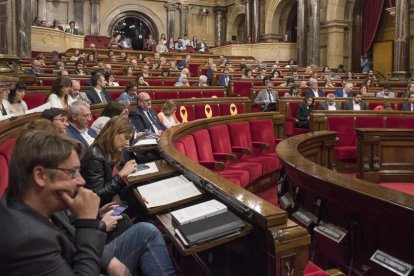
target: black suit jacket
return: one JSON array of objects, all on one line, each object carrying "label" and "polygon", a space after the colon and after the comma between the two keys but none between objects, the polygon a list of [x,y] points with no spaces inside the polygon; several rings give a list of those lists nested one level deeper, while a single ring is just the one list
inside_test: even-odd
[{"label": "black suit jacket", "polygon": [[[153,128],[151,123],[145,114],[143,109],[139,107],[136,108],[136,109],[129,113],[129,117],[132,123],[136,129],[140,132],[151,130],[151,132],[156,132]],[[157,128],[159,130],[165,131],[167,128],[159,121],[158,116],[154,109],[150,109],[149,111],[151,115],[154,120],[154,124]]]},{"label": "black suit jacket", "polygon": [[[225,81],[225,75],[221,75],[221,77],[220,75],[216,84],[218,86],[226,86]],[[228,76],[229,78],[229,83],[232,79],[232,76]]]},{"label": "black suit jacket", "polygon": [[[353,107],[353,102],[351,99],[350,101],[346,101],[344,104],[344,110],[354,110]],[[367,110],[368,108],[366,104],[366,103],[361,101],[359,104],[360,105],[360,109],[363,110]]]},{"label": "black suit jacket", "polygon": [[[88,148],[89,146],[87,142],[82,136],[78,130],[71,124],[69,124],[66,131],[67,135],[79,141],[80,141]],[[96,138],[97,135],[96,131],[91,128],[88,128],[88,133],[91,137]]]},{"label": "black suit jacket", "polygon": [[[97,229],[83,228],[76,229],[69,223],[68,218],[63,212],[54,213],[51,218],[52,222],[24,203],[10,200],[5,197],[0,201],[0,217],[3,223],[0,224],[0,275],[99,275],[101,267],[107,267],[109,261],[114,255],[114,251],[108,247],[104,248],[106,240],[106,234]],[[107,259],[101,259],[105,254]]]},{"label": "black suit jacket", "polygon": [[410,102],[406,102],[405,104],[404,102],[401,108],[402,111],[411,111],[411,104]]},{"label": "black suit jacket", "polygon": [[[92,89],[86,92],[86,94],[91,103],[91,105],[96,104],[102,104],[101,98],[100,97],[94,88],[92,88]],[[111,97],[105,88],[103,88],[103,93],[108,103],[112,101],[112,99]]]},{"label": "black suit jacket", "polygon": [[310,114],[313,110],[313,106],[308,109],[305,103],[303,103],[299,105],[296,110],[296,119],[299,121],[295,124],[300,128],[309,128],[309,118]]},{"label": "black suit jacket", "polygon": [[[305,92],[305,96],[307,97],[309,96],[311,97],[315,97],[314,93],[309,87]],[[322,90],[320,89],[318,89],[318,93],[319,97],[324,97],[324,94]]]}]

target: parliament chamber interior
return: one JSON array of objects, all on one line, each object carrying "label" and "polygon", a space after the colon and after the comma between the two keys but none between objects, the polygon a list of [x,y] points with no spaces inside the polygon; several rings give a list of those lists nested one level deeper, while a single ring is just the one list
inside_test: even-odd
[{"label": "parliament chamber interior", "polygon": [[[128,209],[139,209],[138,213],[127,213],[133,223],[139,222],[141,217],[155,225],[162,234],[177,275],[381,275],[414,275],[414,140],[414,59],[410,58],[414,50],[414,0],[318,0],[172,1],[40,0],[24,1],[0,1],[0,37],[0,91],[2,107],[0,115],[0,195],[4,198],[13,179],[9,177],[9,166],[18,137],[33,123],[44,117],[48,109],[60,109],[68,135],[75,101],[86,101],[89,112],[86,129],[93,128],[103,118],[126,114],[134,128],[134,135],[124,151],[123,162],[133,158],[142,169],[127,176]],[[134,123],[136,110],[148,104],[166,131],[155,127],[151,113],[145,113],[149,124],[145,129]],[[126,111],[112,115],[105,113],[111,103],[120,103]],[[181,222],[177,214],[193,205],[185,215],[189,222]],[[198,231],[185,234],[185,226],[197,223]],[[233,220],[216,222],[222,213],[230,213]],[[226,232],[224,228],[237,222],[238,226]],[[168,116],[162,114],[171,105]],[[211,207],[211,200],[220,205]],[[140,208],[131,208],[134,201]]]}]

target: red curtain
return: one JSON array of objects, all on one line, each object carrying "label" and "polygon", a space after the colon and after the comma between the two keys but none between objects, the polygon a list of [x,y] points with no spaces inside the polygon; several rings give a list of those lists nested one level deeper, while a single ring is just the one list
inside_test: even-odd
[{"label": "red curtain", "polygon": [[372,46],[380,20],[383,9],[384,4],[384,0],[366,0],[365,5],[363,10],[362,23],[362,31],[363,45],[363,53],[366,54],[370,48]]}]

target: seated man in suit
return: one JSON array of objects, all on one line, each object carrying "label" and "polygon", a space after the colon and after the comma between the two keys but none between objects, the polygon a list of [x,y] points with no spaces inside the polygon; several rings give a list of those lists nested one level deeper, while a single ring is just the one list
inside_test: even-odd
[{"label": "seated man in suit", "polygon": [[86,92],[88,98],[91,104],[91,105],[98,104],[105,104],[112,101],[112,100],[109,94],[106,90],[105,88],[106,84],[106,81],[104,75],[100,72],[94,72],[91,79],[91,83],[93,87],[92,89]]},{"label": "seated man in suit", "polygon": [[[174,268],[168,255],[162,235],[152,224],[139,223],[129,228],[106,246],[107,237],[106,230],[112,226],[97,218],[100,200],[94,192],[83,187],[86,183],[80,175],[80,161],[83,151],[80,143],[50,129],[35,129],[23,133],[17,140],[10,164],[9,172],[11,180],[5,196],[0,202],[0,216],[5,222],[0,227],[0,275],[85,275],[136,275],[138,267],[144,275],[175,275]],[[111,217],[112,211],[104,211]],[[69,211],[74,221],[69,220]]]},{"label": "seated man in suit", "polygon": [[414,92],[410,92],[412,93],[409,93],[408,98],[408,102],[404,103],[401,108],[402,111],[414,111]]},{"label": "seated man in suit", "polygon": [[267,81],[266,84],[266,89],[259,92],[255,99],[254,103],[261,106],[261,110],[265,112],[276,111],[276,103],[278,99],[278,94],[277,92],[273,90],[273,82],[271,81]]},{"label": "seated man in suit", "polygon": [[329,93],[327,96],[327,100],[324,102],[320,102],[318,108],[320,110],[341,110],[341,104],[337,102],[335,102],[336,97],[335,96],[333,93]]},{"label": "seated man in suit", "polygon": [[65,33],[69,33],[71,34],[78,35],[79,33],[77,28],[75,28],[75,23],[74,21],[70,21],[69,24],[69,28],[67,28],[65,29]]},{"label": "seated man in suit", "polygon": [[83,143],[88,148],[94,141],[97,135],[97,134],[92,128],[88,127],[89,123],[92,118],[89,104],[83,101],[77,101],[72,103],[72,104],[69,108],[69,125],[67,128],[67,134],[73,138]]},{"label": "seated man in suit", "polygon": [[229,69],[225,68],[223,72],[224,72],[224,75],[220,75],[216,84],[217,86],[221,86],[228,87],[230,80],[232,80],[232,76],[229,75]]},{"label": "seated man in suit", "polygon": [[77,80],[72,80],[72,86],[69,91],[68,99],[68,103],[70,106],[73,102],[81,100],[87,102],[89,105],[90,103],[90,102],[85,92],[80,91],[81,89],[80,82]]},{"label": "seated man in suit", "polygon": [[204,52],[208,51],[208,45],[206,43],[204,38],[203,37],[202,42],[198,43],[197,42],[196,49],[197,50],[200,52]]},{"label": "seated man in suit", "polygon": [[202,74],[199,78],[199,81],[198,82],[193,84],[192,86],[197,87],[199,87],[208,86],[207,81],[207,76],[203,75]]},{"label": "seated man in suit", "polygon": [[352,97],[353,95],[352,90],[353,92],[353,84],[350,82],[349,82],[345,84],[343,89],[339,89],[335,91],[335,96],[338,97]]},{"label": "seated man in suit", "polygon": [[129,117],[136,130],[140,132],[152,132],[156,134],[156,135],[160,135],[162,132],[166,130],[166,127],[159,121],[157,113],[151,106],[151,99],[149,94],[145,92],[138,93],[138,99],[137,103],[138,107],[136,109],[129,113]]},{"label": "seated man in suit", "polygon": [[352,100],[350,100],[344,103],[344,110],[367,110],[368,108],[366,103],[362,101],[362,96],[361,92],[356,92],[353,96]]},{"label": "seated man in suit", "polygon": [[43,70],[41,68],[42,65],[40,61],[36,59],[34,60],[33,60],[31,64],[31,68],[27,69],[27,74],[34,75],[42,74],[43,72]]},{"label": "seated man in suit", "polygon": [[189,55],[186,55],[185,60],[182,60],[178,62],[177,67],[180,71],[181,70],[185,68],[188,68],[190,60],[191,60],[191,55],[187,54]]},{"label": "seated man in suit", "polygon": [[324,95],[322,90],[318,88],[318,83],[316,79],[312,78],[309,81],[309,86],[310,86],[305,92],[305,96],[314,97],[312,98],[319,97],[323,97]]},{"label": "seated man in suit", "polygon": [[376,95],[376,97],[389,98],[395,98],[395,93],[391,91],[391,86],[389,84],[385,84],[383,87],[383,91],[378,92]]}]

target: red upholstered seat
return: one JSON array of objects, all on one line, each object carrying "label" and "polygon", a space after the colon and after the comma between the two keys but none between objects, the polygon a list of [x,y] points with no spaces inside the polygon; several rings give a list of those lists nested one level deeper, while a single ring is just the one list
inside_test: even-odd
[{"label": "red upholstered seat", "polygon": [[195,106],[193,105],[183,105],[178,108],[177,107],[176,115],[177,119],[181,122],[185,122],[192,121],[196,119],[195,108]]},{"label": "red upholstered seat", "polygon": [[217,103],[212,103],[208,104],[199,104],[195,105],[196,118],[198,119],[202,119],[220,116],[220,111],[219,104]]},{"label": "red upholstered seat", "polygon": [[116,100],[123,92],[119,91],[113,91],[109,92],[109,94],[110,95],[112,100]]},{"label": "red upholstered seat", "polygon": [[41,105],[45,103],[46,102],[46,98],[47,96],[45,94],[32,92],[33,93],[27,93],[24,98],[24,101],[27,103],[28,109],[32,109]]},{"label": "red upholstered seat", "polygon": [[296,110],[299,104],[302,104],[299,102],[289,102],[287,116],[286,120],[285,129],[286,134],[288,137],[306,133],[310,131],[309,129],[301,128],[299,128],[295,126],[296,122]]},{"label": "red upholstered seat", "polygon": [[226,95],[224,90],[219,90],[215,91],[202,91],[203,97],[208,98],[210,98],[214,96],[219,97],[225,97]]},{"label": "red upholstered seat", "polygon": [[274,135],[273,121],[270,119],[265,119],[263,120],[254,120],[249,122],[251,134],[252,142],[260,142],[265,143],[269,145],[269,149],[256,149],[262,153],[275,153],[276,139]]},{"label": "red upholstered seat", "polygon": [[0,145],[0,154],[4,156],[6,160],[7,163],[9,163],[11,159],[12,153],[16,143],[16,139],[14,138],[10,138]]},{"label": "red upholstered seat", "polygon": [[150,86],[163,86],[163,82],[162,81],[154,80],[150,80],[148,79],[146,80]]},{"label": "red upholstered seat", "polygon": [[245,108],[244,103],[220,103],[220,112],[221,116],[232,115],[245,113]]},{"label": "red upholstered seat", "polygon": [[[215,161],[212,149],[209,132],[205,129],[201,129],[196,131],[190,134],[193,136],[197,151],[200,163],[203,165],[207,163],[213,163],[217,161]],[[217,173],[239,185],[245,188],[249,183],[250,178],[249,176],[249,172],[245,170],[241,169],[237,169],[231,168],[231,164],[230,166],[226,166],[223,170],[214,171]]]},{"label": "red upholstered seat", "polygon": [[410,117],[388,117],[387,120],[387,128],[414,128],[414,119]]},{"label": "red upholstered seat", "polygon": [[161,92],[155,93],[155,98],[153,99],[160,100],[177,99],[179,98],[179,92],[177,91],[163,91]]},{"label": "red upholstered seat", "polygon": [[384,117],[380,116],[373,116],[375,117],[369,116],[357,116],[355,120],[355,128],[384,128]]},{"label": "red upholstered seat", "polygon": [[201,91],[180,91],[179,96],[180,99],[187,98],[199,98],[203,97]]},{"label": "red upholstered seat", "polygon": [[[227,125],[223,124],[221,125],[213,126],[208,129],[210,136],[211,143],[214,154],[234,154],[233,149],[231,144],[231,140],[229,132]],[[229,167],[247,170],[249,173],[250,181],[248,182],[252,183],[263,175],[263,171],[262,164],[258,162],[251,162],[243,160],[239,160],[232,164],[229,160],[224,164]]]},{"label": "red upholstered seat", "polygon": [[412,195],[414,195],[414,183],[380,183],[379,185],[383,187],[398,191]]},{"label": "red upholstered seat", "polygon": [[305,276],[328,276],[329,274],[325,271],[320,268],[313,263],[312,262],[308,262],[308,263],[305,267],[303,274]]},{"label": "red upholstered seat", "polygon": [[356,159],[356,146],[355,121],[354,117],[350,116],[332,116],[327,118],[328,130],[334,131],[338,132],[337,136],[339,140],[334,149],[334,154],[335,158],[342,160],[347,159]]},{"label": "red upholstered seat", "polygon": [[234,94],[236,94],[245,97],[251,98],[251,92],[250,90],[252,86],[252,82],[250,81],[233,81],[234,90]]},{"label": "red upholstered seat", "polygon": [[8,185],[8,162],[7,162],[5,157],[1,154],[0,155],[0,172],[1,170],[0,177],[0,198],[2,197]]},{"label": "red upholstered seat", "polygon": [[[251,133],[250,128],[249,122],[246,121],[242,122],[237,122],[228,124],[229,134],[230,132],[231,143],[233,147],[241,147],[250,149],[252,153],[250,155],[244,154],[239,154],[241,160],[245,161],[254,162],[260,162],[262,166],[262,170],[263,175],[266,174],[277,171],[280,167],[280,161],[276,155],[277,154],[260,154],[260,152],[256,153],[252,141],[250,133]],[[258,148],[262,147],[258,144],[255,144]]]},{"label": "red upholstered seat", "polygon": [[163,86],[174,86],[174,85],[176,82],[176,80],[164,80],[163,83],[162,87]]}]

